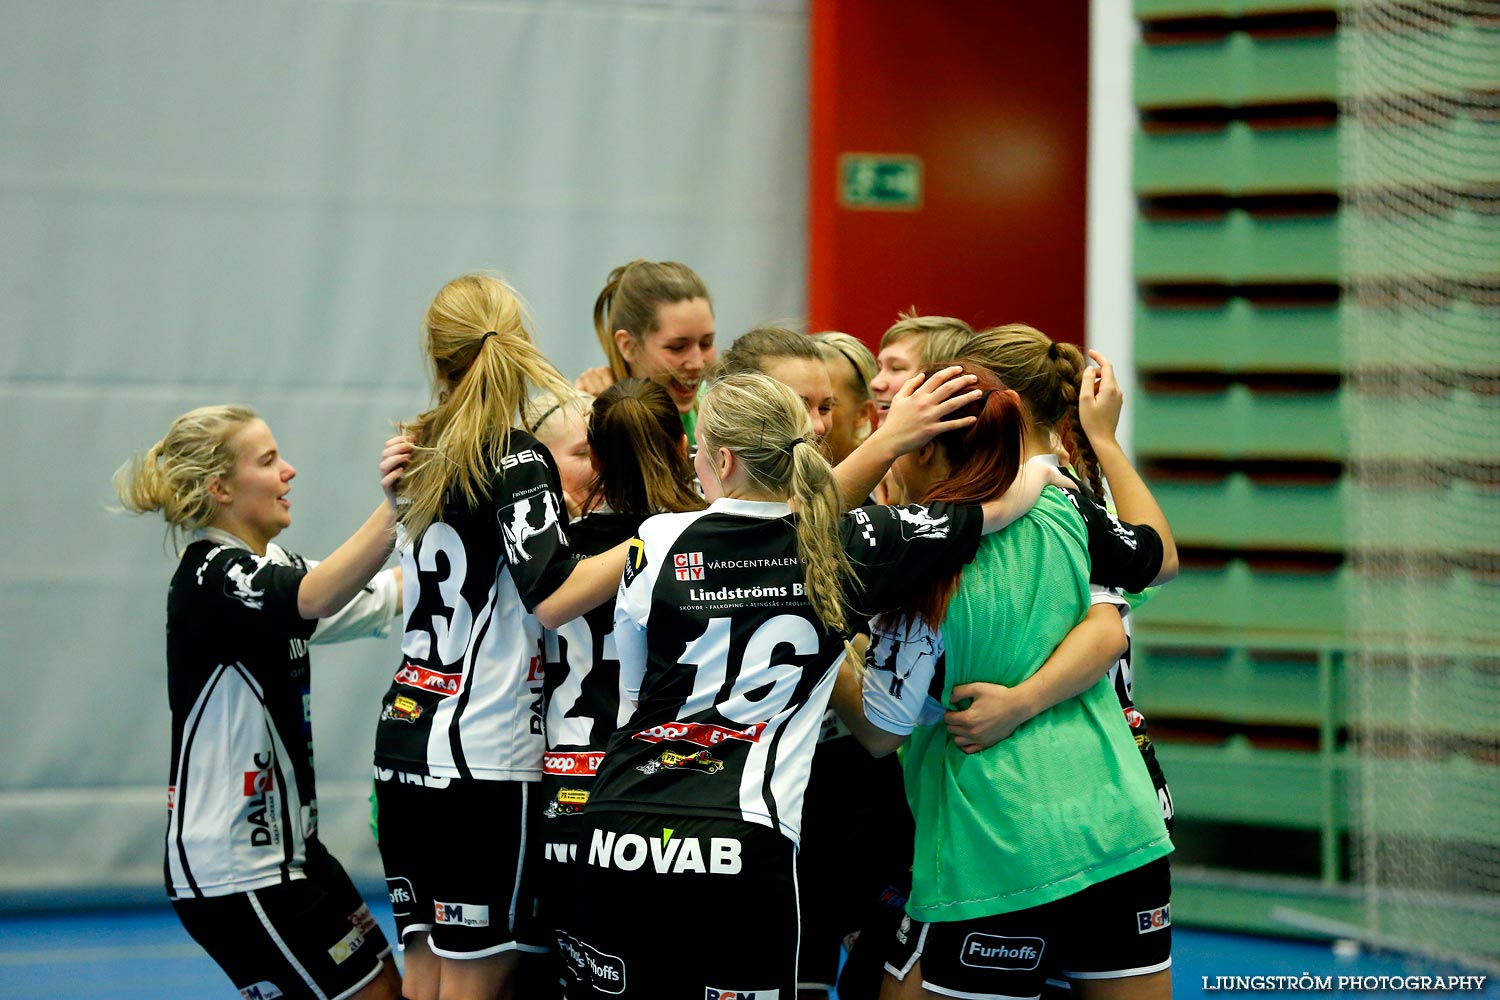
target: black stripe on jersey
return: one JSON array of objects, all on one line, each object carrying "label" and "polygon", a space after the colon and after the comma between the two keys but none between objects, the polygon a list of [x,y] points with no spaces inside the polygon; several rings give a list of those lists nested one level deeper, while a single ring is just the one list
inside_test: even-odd
[{"label": "black stripe on jersey", "polygon": [[[212,698],[213,693],[229,668],[221,663],[199,696],[197,708],[190,731],[185,735],[183,745],[180,749],[179,770],[176,779],[173,807],[176,814],[173,818],[177,826],[176,845],[183,872],[195,897],[203,899],[204,895],[198,886],[189,863],[184,841],[184,809],[188,799],[186,792],[188,785],[187,771],[195,738],[203,716],[202,707],[207,705]],[[176,883],[167,863],[166,880],[169,887]]]},{"label": "black stripe on jersey", "polygon": [[780,830],[780,809],[772,790],[772,784],[779,758],[779,748],[782,737],[795,716],[795,712],[785,718],[773,737],[767,752],[767,763],[764,770],[763,785],[763,797],[773,829]]},{"label": "black stripe on jersey", "polygon": [[[481,610],[487,613],[477,633],[473,633],[466,651],[466,676],[463,688],[455,698],[455,708],[452,722],[449,726],[449,742],[454,764],[462,780],[472,780],[473,774],[467,763],[462,743],[462,728],[460,724],[474,686],[479,652],[484,647],[484,640],[495,619],[494,602],[487,598],[486,603]],[[499,582],[499,575],[497,571],[496,588]],[[490,593],[495,595],[496,589],[492,588]]]}]

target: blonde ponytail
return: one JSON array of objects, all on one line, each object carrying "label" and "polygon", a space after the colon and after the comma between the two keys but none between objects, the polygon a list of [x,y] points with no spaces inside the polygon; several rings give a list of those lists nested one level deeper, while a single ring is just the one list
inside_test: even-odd
[{"label": "blonde ponytail", "polygon": [[472,509],[484,498],[487,482],[500,468],[513,424],[519,421],[528,399],[538,390],[566,398],[575,392],[536,347],[529,330],[530,320],[524,302],[507,283],[492,274],[469,274],[451,281],[437,293],[424,319],[424,345],[433,373],[437,404],[405,426],[416,442],[415,457],[403,477],[400,520],[409,539],[415,539],[440,516],[448,499],[460,499]]},{"label": "blonde ponytail", "polygon": [[804,574],[806,595],[816,615],[829,630],[842,634],[849,629],[843,594],[856,579],[840,538],[840,493],[827,460],[812,442],[812,426],[802,401],[785,385],[756,372],[737,372],[717,380],[700,403],[698,428],[708,449],[728,448],[743,463],[751,490],[764,497],[786,497],[796,516],[797,551]]},{"label": "blonde ponytail", "polygon": [[113,474],[112,485],[123,509],[137,514],[161,511],[170,533],[184,534],[210,524],[219,513],[219,504],[208,489],[211,481],[231,475],[237,456],[229,441],[257,415],[251,408],[235,405],[199,407],[174,419],[165,436],[144,452],[134,455]]},{"label": "blonde ponytail", "polygon": [[792,470],[791,482],[792,508],[798,514],[797,535],[799,559],[804,568],[806,591],[816,613],[830,630],[843,634],[849,630],[843,600],[845,585],[855,577],[842,544],[839,529],[841,494],[833,477],[831,467],[815,445],[799,437],[791,446]]}]

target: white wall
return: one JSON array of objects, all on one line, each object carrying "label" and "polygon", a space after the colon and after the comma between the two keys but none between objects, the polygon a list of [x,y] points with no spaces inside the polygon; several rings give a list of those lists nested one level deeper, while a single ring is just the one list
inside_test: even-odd
[{"label": "white wall", "polygon": [[1085,327],[1087,345],[1110,359],[1128,399],[1120,420],[1117,437],[1132,454],[1131,401],[1137,396],[1133,354],[1133,323],[1136,297],[1132,270],[1135,203],[1132,185],[1133,135],[1137,118],[1133,98],[1133,53],[1140,33],[1130,4],[1124,0],[1090,0],[1090,75]]},{"label": "white wall", "polygon": [[[0,0],[0,419],[13,449],[4,475],[0,615],[6,712],[0,742],[0,902],[61,902],[70,896],[159,892],[168,740],[162,633],[166,584],[173,566],[158,521],[108,513],[110,472],[133,451],[157,439],[175,414],[208,402],[245,401],[262,411],[299,473],[287,546],[321,556],[354,528],[378,499],[374,460],[391,424],[427,403],[416,333],[423,307],[444,280],[475,267],[503,270],[532,302],[543,345],[568,375],[597,362],[589,311],[608,268],[635,256],[690,262],[713,288],[725,340],[761,320],[803,313],[806,146],[806,13],[804,0],[469,0],[265,0],[253,4],[194,0]],[[398,657],[394,641],[321,649],[314,664],[320,803],[325,839],[361,879],[378,874],[364,806],[376,707]]]}]

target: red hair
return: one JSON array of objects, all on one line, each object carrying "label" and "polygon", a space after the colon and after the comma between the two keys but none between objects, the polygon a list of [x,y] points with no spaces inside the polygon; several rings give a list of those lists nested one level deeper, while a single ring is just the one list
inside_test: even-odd
[{"label": "red hair", "polygon": [[[950,469],[948,477],[933,484],[923,496],[909,499],[925,504],[940,501],[958,504],[981,504],[1004,495],[1018,476],[1024,455],[1027,413],[1018,393],[1005,387],[991,371],[971,363],[964,363],[964,372],[978,377],[974,387],[983,391],[983,396],[952,414],[949,420],[972,416],[979,418],[974,425],[945,432],[934,438],[932,444],[941,451]],[[959,578],[959,568],[946,576],[934,579],[929,587],[918,588],[900,608],[901,618],[908,621],[916,616],[935,629],[940,625]],[[926,376],[950,366],[952,362],[925,368]]]}]

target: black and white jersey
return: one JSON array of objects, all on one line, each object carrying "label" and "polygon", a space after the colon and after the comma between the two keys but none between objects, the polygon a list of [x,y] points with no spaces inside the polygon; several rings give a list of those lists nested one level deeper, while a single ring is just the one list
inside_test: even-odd
[{"label": "black and white jersey", "polygon": [[[615,603],[612,599],[547,634],[548,645],[544,679],[546,748],[541,789],[544,819],[563,821],[582,812],[611,735],[628,720],[634,708],[623,692],[614,638]],[[599,510],[570,524],[568,530],[575,560],[602,553],[635,536],[644,517]]]},{"label": "black and white jersey", "polygon": [[[1160,536],[1152,526],[1123,522],[1089,493],[1081,489],[1061,491],[1083,517],[1087,533],[1091,583],[1130,592],[1142,591],[1160,572],[1164,550]],[[1030,463],[1060,466],[1054,455],[1044,455],[1029,459]],[[1067,469],[1064,474],[1076,480]]]},{"label": "black and white jersey", "polygon": [[[792,516],[786,504],[721,498],[704,511],[656,516],[644,522],[630,553],[617,600],[615,638],[624,687],[639,704],[630,722],[612,736],[589,809],[728,818],[772,827],[795,841],[799,838],[802,798],[823,713],[845,651],[842,637],[824,628],[806,599]],[[939,505],[858,508],[842,517],[841,534],[861,585],[845,595],[860,629],[869,614],[894,606],[908,590],[973,558],[983,521],[980,508]]]},{"label": "black and white jersey", "polygon": [[[904,736],[919,726],[931,726],[941,723],[948,708],[944,695],[947,690],[945,646],[941,628],[933,628],[919,619],[902,620],[893,616],[879,616],[871,624],[871,642],[867,653],[863,692],[865,716],[882,730]],[[1129,604],[1115,589],[1092,585],[1090,589],[1090,606],[1104,604],[1115,608],[1128,625]]]},{"label": "black and white jersey", "polygon": [[242,541],[223,531],[205,529],[184,550],[170,587],[167,612],[168,693],[172,720],[172,761],[169,780],[165,872],[169,895],[175,899],[223,895],[258,889],[301,877],[309,838],[316,837],[317,809],[313,764],[308,643],[384,634],[393,619],[399,598],[392,571],[383,572],[323,628],[298,613],[297,596],[303,576],[315,564],[270,543],[264,556],[254,554]]},{"label": "black and white jersey", "polygon": [[517,428],[481,502],[471,510],[460,498],[449,497],[441,517],[401,551],[406,619],[401,661],[380,709],[374,762],[378,768],[446,778],[535,781],[540,778],[543,752],[543,629],[531,610],[554,591],[572,571],[559,476],[548,450],[529,434]]}]

